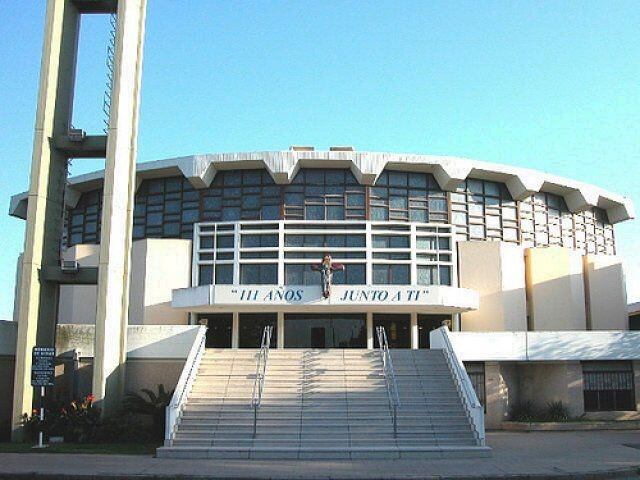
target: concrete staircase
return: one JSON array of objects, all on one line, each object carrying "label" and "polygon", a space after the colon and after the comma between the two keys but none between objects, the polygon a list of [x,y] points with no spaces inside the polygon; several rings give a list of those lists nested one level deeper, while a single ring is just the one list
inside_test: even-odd
[{"label": "concrete staircase", "polygon": [[395,437],[381,360],[376,350],[328,350],[272,349],[269,354],[264,393],[258,414],[257,433],[253,438],[253,411],[251,403],[258,350],[219,350],[207,349],[203,358],[192,390],[189,396],[172,445],[158,448],[158,457],[187,458],[380,458],[464,456],[488,456],[491,449],[478,445],[441,350],[392,350],[401,406],[398,412],[397,433]]}]

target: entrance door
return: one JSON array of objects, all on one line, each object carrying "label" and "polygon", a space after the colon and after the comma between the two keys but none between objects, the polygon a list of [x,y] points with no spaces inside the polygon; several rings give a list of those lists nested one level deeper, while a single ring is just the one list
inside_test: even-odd
[{"label": "entrance door", "polygon": [[239,314],[239,348],[251,348],[256,349],[261,347],[262,335],[266,326],[273,326],[271,337],[270,348],[276,348],[277,344],[277,313],[248,313],[246,314]]},{"label": "entrance door", "polygon": [[373,314],[373,324],[374,348],[379,348],[376,328],[379,326],[384,326],[389,346],[389,348],[400,349],[411,348],[410,319],[410,315],[406,314]]},{"label": "entrance door", "polygon": [[325,327],[311,327],[311,348],[320,349],[326,349],[325,332]]},{"label": "entrance door", "polygon": [[284,340],[286,348],[366,348],[366,314],[342,314],[338,313],[324,314],[303,314],[294,313],[285,315],[285,329]]},{"label": "entrance door", "polygon": [[231,348],[232,344],[232,319],[233,315],[230,313],[225,313],[223,314],[205,314],[198,317],[199,321],[207,326],[206,339],[205,344],[206,348]]},{"label": "entrance door", "polygon": [[419,348],[430,348],[430,332],[442,326],[444,321],[451,321],[451,315],[438,315],[420,314],[417,316]]}]

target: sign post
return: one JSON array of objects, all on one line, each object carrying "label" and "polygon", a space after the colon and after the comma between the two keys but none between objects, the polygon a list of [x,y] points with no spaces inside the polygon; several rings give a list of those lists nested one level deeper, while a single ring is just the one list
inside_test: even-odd
[{"label": "sign post", "polygon": [[40,430],[38,436],[38,445],[33,448],[43,448],[47,446],[43,443],[44,437],[43,426],[45,410],[45,397],[46,387],[50,387],[54,386],[55,376],[55,347],[43,347],[33,346],[32,357],[31,382],[32,387],[40,387]]}]

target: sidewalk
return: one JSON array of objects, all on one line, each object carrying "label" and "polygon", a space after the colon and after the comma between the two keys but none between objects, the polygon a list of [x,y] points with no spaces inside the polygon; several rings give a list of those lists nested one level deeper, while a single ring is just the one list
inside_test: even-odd
[{"label": "sidewalk", "polygon": [[11,478],[91,479],[110,478],[204,478],[229,479],[364,479],[468,478],[604,478],[604,472],[619,472],[618,478],[640,478],[632,472],[640,466],[640,430],[634,431],[560,432],[495,432],[487,434],[488,444],[494,449],[492,458],[427,460],[368,460],[356,461],[334,460],[295,461],[291,460],[190,460],[158,459],[150,456],[116,455],[73,455],[37,453],[33,454],[0,454],[0,480]]}]

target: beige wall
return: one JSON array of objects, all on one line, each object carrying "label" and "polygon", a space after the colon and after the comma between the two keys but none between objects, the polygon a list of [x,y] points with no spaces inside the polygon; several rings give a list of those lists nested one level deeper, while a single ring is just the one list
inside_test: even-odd
[{"label": "beige wall", "polygon": [[[144,388],[156,392],[159,384],[164,385],[166,391],[171,392],[175,387],[184,366],[184,360],[178,359],[127,359],[125,369],[125,392],[132,392],[139,393]],[[74,363],[71,357],[59,358],[59,364],[56,368],[56,394],[65,399],[81,398],[91,393],[92,387],[93,358],[81,358],[78,363],[78,367],[74,375]],[[2,402],[0,398],[0,414],[2,414]],[[4,366],[0,358],[0,369]],[[74,389],[74,380],[76,385]]]},{"label": "beige wall", "polygon": [[529,326],[531,330],[586,330],[585,298],[582,255],[578,252],[558,246],[547,247],[529,248],[525,250],[527,295],[528,299]]},{"label": "beige wall", "polygon": [[520,402],[532,402],[535,408],[542,412],[549,402],[561,401],[569,411],[569,416],[578,417],[584,414],[583,383],[581,362],[571,362],[533,362],[521,363],[499,362],[485,362],[486,413],[485,418],[486,427],[490,429],[500,429],[503,421],[509,421],[512,407]]},{"label": "beige wall", "polygon": [[[188,314],[171,308],[171,293],[173,289],[189,287],[191,279],[191,241],[179,239],[146,239],[133,242],[129,311],[129,324],[188,324]],[[59,324],[95,324],[97,287],[84,285],[71,286],[63,285],[60,292]],[[63,254],[64,260],[77,260],[81,266],[94,267],[98,266],[99,245],[82,244],[70,248]]]},{"label": "beige wall", "polygon": [[188,324],[188,313],[171,308],[172,289],[189,287],[191,280],[191,241],[179,239],[145,239],[134,242],[132,252],[132,274],[130,292],[129,324]]},{"label": "beige wall", "polygon": [[8,356],[2,355],[0,358],[0,392],[3,392],[0,396],[0,441],[8,441],[10,437],[11,431],[12,405],[14,372],[15,361],[13,356]]},{"label": "beige wall", "polygon": [[149,389],[156,392],[158,385],[162,384],[169,393],[175,388],[185,363],[184,360],[170,359],[128,359],[126,365],[126,372],[125,391],[129,391],[138,393],[143,389]]},{"label": "beige wall", "polygon": [[581,416],[584,412],[582,368],[580,362],[569,362],[553,363],[542,362],[522,364],[518,366],[520,401],[530,401],[539,408],[543,408],[550,402],[560,401],[568,408],[570,416]]},{"label": "beige wall", "polygon": [[485,391],[486,401],[485,426],[489,429],[494,429],[501,428],[502,421],[508,421],[512,406],[518,402],[518,373],[516,364],[493,362],[485,362]]},{"label": "beige wall", "polygon": [[586,255],[584,259],[584,268],[588,315],[587,320],[591,330],[628,330],[627,300],[624,275],[621,257],[607,255]]},{"label": "beige wall", "polygon": [[480,308],[476,311],[461,314],[461,327],[463,331],[523,331],[527,329],[526,309],[524,255],[523,248],[517,245],[501,242],[482,242],[464,241],[458,243],[459,273],[460,286],[478,291],[480,295]]},{"label": "beige wall", "polygon": [[[62,324],[95,324],[97,286],[93,285],[61,285],[60,290],[60,298],[58,312],[58,322]],[[75,260],[83,267],[98,267],[99,245],[89,244],[80,244],[67,249],[63,254],[63,260]]]}]

